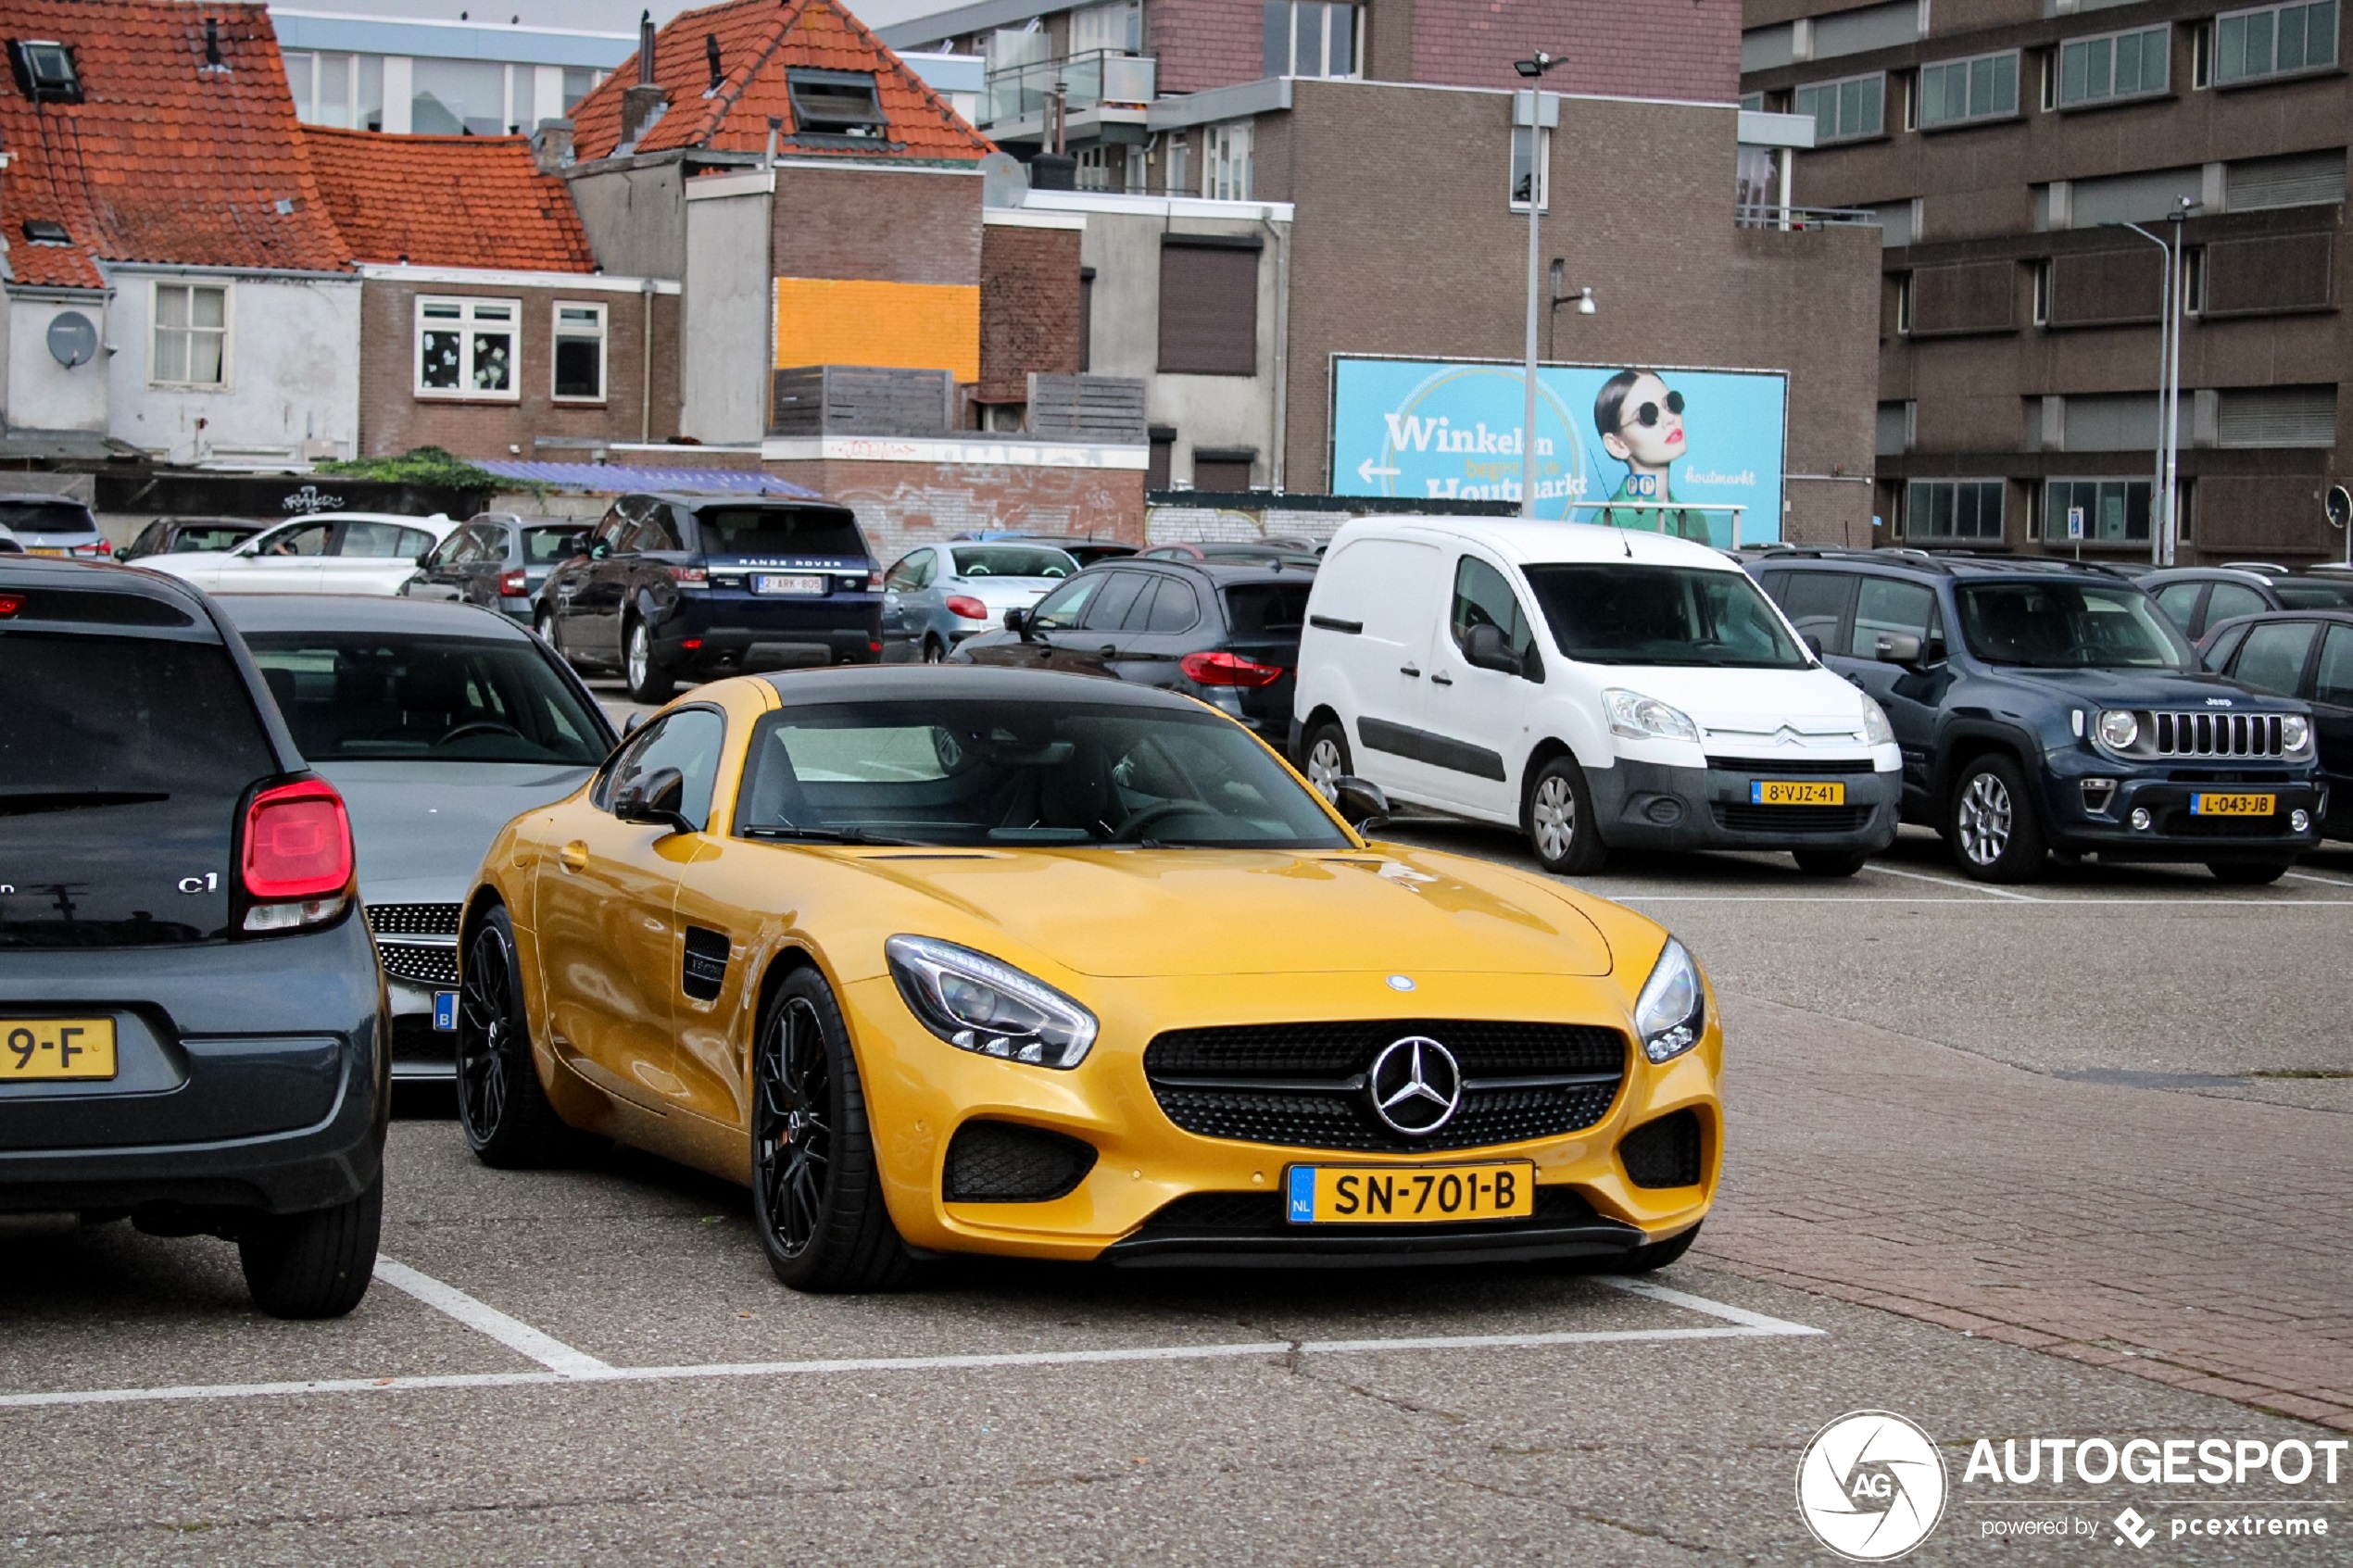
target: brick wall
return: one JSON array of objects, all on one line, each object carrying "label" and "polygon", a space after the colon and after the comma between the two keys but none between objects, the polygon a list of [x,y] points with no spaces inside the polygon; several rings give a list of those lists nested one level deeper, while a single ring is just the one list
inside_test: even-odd
[{"label": "brick wall", "polygon": [[1028,372],[1074,373],[1079,370],[1081,231],[991,224],[985,231],[981,258],[980,398],[985,401],[1024,401]]},{"label": "brick wall", "polygon": [[1259,79],[1264,75],[1264,0],[1155,0],[1146,7],[1147,53],[1157,56],[1157,86],[1161,94],[1188,93]]},{"label": "brick wall", "polygon": [[975,285],[980,280],[982,240],[982,180],[975,173],[787,166],[775,169],[774,265],[776,277],[874,280],[916,283]]},{"label": "brick wall", "polygon": [[[643,295],[556,286],[520,288],[502,285],[424,285],[400,281],[371,280],[362,286],[360,452],[367,457],[389,456],[433,445],[467,459],[534,458],[533,437],[544,435],[624,442],[667,439],[677,432],[679,413],[679,295],[654,295],[651,418],[645,415],[647,298]],[[414,391],[418,296],[520,299],[522,305],[515,402],[419,398]],[[552,398],[552,353],[555,303],[560,300],[606,306],[606,399],[597,404],[557,403]]]},{"label": "brick wall", "polygon": [[767,462],[768,471],[853,508],[870,545],[887,565],[918,544],[946,539],[972,531],[1017,529],[1060,534],[1094,535],[1144,545],[1143,470],[829,459]]}]

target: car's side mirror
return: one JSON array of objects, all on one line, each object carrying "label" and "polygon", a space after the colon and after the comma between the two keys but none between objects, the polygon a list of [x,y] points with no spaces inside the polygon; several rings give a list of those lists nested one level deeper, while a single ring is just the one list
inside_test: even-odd
[{"label": "car's side mirror", "polygon": [[587,546],[585,553],[591,561],[599,561],[606,558],[611,551],[609,542],[599,539],[591,541]]},{"label": "car's side mirror", "polygon": [[1801,633],[1801,642],[1818,661],[1825,657],[1825,646],[1818,635],[1811,633]]},{"label": "car's side mirror", "polygon": [[1384,792],[1371,781],[1352,775],[1340,775],[1331,780],[1332,802],[1339,814],[1360,833],[1380,825],[1390,817],[1390,806]]},{"label": "car's side mirror", "polygon": [[613,797],[613,814],[621,821],[666,826],[673,833],[690,833],[697,830],[682,812],[684,780],[681,771],[673,768],[663,768],[623,784]]},{"label": "car's side mirror", "polygon": [[1913,633],[1882,632],[1876,634],[1874,645],[1875,660],[1908,667],[1919,663],[1923,646],[1921,637]]},{"label": "car's side mirror", "polygon": [[1523,662],[1507,646],[1500,630],[1491,624],[1480,623],[1470,628],[1464,640],[1463,648],[1466,659],[1474,667],[1516,677],[1523,672]]},{"label": "car's side mirror", "polygon": [[624,738],[635,734],[639,728],[647,721],[648,715],[641,711],[629,713],[624,722],[622,733]]},{"label": "car's side mirror", "polygon": [[1024,642],[1034,640],[1034,633],[1030,609],[1021,607],[1011,607],[1003,612],[1002,622],[1006,630],[1016,633]]},{"label": "car's side mirror", "polygon": [[420,569],[430,570],[435,565],[436,552],[432,549],[419,554],[415,558],[414,564]]}]

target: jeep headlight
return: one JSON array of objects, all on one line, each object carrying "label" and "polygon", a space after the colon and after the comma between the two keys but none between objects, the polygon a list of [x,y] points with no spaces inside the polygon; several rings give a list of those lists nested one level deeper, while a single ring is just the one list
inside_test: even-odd
[{"label": "jeep headlight", "polygon": [[1705,993],[1696,965],[1680,941],[1670,936],[1638,997],[1633,1016],[1647,1057],[1654,1063],[1664,1063],[1690,1049],[1698,1041],[1704,1025]]},{"label": "jeep headlight", "polygon": [[1864,715],[1864,737],[1868,745],[1875,746],[1894,744],[1895,736],[1891,724],[1884,711],[1872,696],[1861,693]]},{"label": "jeep headlight", "polygon": [[2112,750],[2122,751],[2130,749],[2139,738],[2141,725],[2135,713],[2126,710],[2104,710],[2096,717],[2095,731],[2101,743]]},{"label": "jeep headlight", "polygon": [[903,935],[887,938],[885,955],[900,993],[912,1011],[933,1034],[952,1046],[979,1054],[1059,1069],[1074,1068],[1084,1060],[1098,1032],[1098,1020],[1070,997],[1019,970],[979,952],[937,939]]},{"label": "jeep headlight", "polygon": [[2311,729],[2308,719],[2301,715],[2291,714],[2282,716],[2280,720],[2281,743],[2284,753],[2292,755],[2305,751],[2311,745]]},{"label": "jeep headlight", "polygon": [[1698,742],[1698,728],[1685,713],[1661,701],[1629,690],[1609,689],[1602,693],[1608,724],[1614,735],[1635,739],[1656,738]]}]

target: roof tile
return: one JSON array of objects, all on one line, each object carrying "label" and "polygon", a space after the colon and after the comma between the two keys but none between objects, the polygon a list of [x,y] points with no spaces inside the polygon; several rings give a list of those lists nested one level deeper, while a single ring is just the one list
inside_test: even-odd
[{"label": "roof tile", "polygon": [[326,206],[354,256],[360,261],[586,273],[598,270],[592,251],[563,180],[539,171],[525,137],[401,136],[308,126],[301,131]]}]

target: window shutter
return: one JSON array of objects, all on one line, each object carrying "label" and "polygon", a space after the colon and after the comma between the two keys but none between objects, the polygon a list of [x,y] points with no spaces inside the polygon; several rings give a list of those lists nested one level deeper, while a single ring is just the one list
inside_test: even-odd
[{"label": "window shutter", "polygon": [[2226,210],[2233,212],[2261,208],[2342,202],[2346,194],[2346,152],[2339,149],[2232,162],[2226,169]]},{"label": "window shutter", "polygon": [[2152,246],[2138,245],[2133,248],[2063,254],[2052,257],[2049,324],[2055,327],[2153,321],[2161,316],[2164,257]]},{"label": "window shutter", "polygon": [[2320,232],[2213,242],[2206,248],[2204,316],[2223,317],[2322,308],[2330,305],[2333,264],[2332,234]]},{"label": "window shutter", "polygon": [[1161,273],[1159,370],[1163,372],[1251,376],[1256,373],[1257,279],[1260,256],[1256,247],[1191,243],[1174,236],[1163,243]]},{"label": "window shutter", "polygon": [[2219,443],[2222,447],[2326,447],[2334,445],[2336,417],[2334,386],[2224,389],[2220,395]]},{"label": "window shutter", "polygon": [[2013,330],[2017,287],[2016,263],[2001,261],[1920,268],[1912,274],[1914,291],[1910,332],[1918,337]]}]

